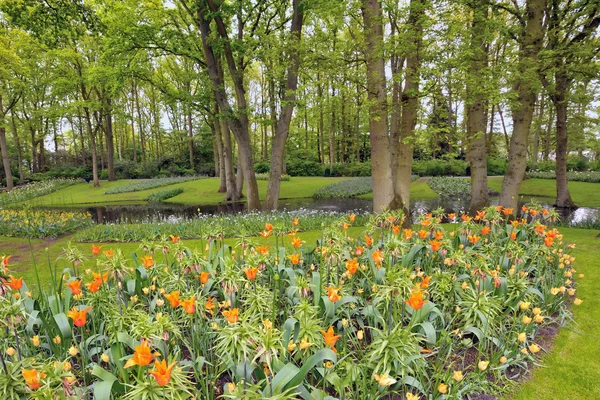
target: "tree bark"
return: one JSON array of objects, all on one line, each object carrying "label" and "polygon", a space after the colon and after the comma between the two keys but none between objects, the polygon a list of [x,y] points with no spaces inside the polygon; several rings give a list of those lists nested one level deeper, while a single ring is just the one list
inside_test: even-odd
[{"label": "tree bark", "polygon": [[567,117],[567,99],[565,95],[568,86],[566,77],[557,78],[556,95],[552,96],[556,114],[556,185],[557,189],[556,206],[559,207],[576,208],[576,204],[572,201],[568,187],[567,170],[568,142]]},{"label": "tree bark", "polygon": [[487,126],[485,88],[485,71],[488,59],[486,37],[486,26],[488,15],[488,6],[486,0],[477,0],[472,4],[473,20],[471,27],[471,40],[470,47],[473,54],[467,76],[466,90],[467,94],[467,129],[468,159],[470,164],[471,180],[471,192],[470,213],[474,215],[488,205],[489,200],[488,191],[487,172],[486,139],[485,134]]},{"label": "tree bark", "polygon": [[23,160],[22,147],[18,133],[15,116],[14,109],[11,113],[12,130],[14,137],[15,143],[17,147],[18,167],[19,179],[20,183],[24,181]]},{"label": "tree bark", "polygon": [[537,94],[539,90],[532,77],[537,77],[539,68],[538,57],[544,36],[544,30],[543,21],[546,4],[545,0],[528,0],[525,11],[526,25],[520,43],[517,80],[513,89],[517,98],[513,112],[513,132],[510,142],[508,168],[505,175],[499,200],[499,205],[516,211],[518,203],[518,196],[520,187],[525,174],[527,162],[527,150],[528,140]]},{"label": "tree bark", "polygon": [[194,140],[193,133],[192,114],[191,107],[188,111],[187,119],[188,131],[188,141],[189,155],[190,169],[194,170]]},{"label": "tree bark", "polygon": [[371,149],[371,160],[373,195],[373,212],[381,212],[388,208],[394,197],[389,147],[390,143],[388,136],[387,121],[387,101],[384,54],[383,50],[383,34],[381,6],[378,0],[362,0],[361,4],[366,40],[366,47],[365,51],[367,70],[367,91],[369,103],[369,125]]},{"label": "tree bark", "polygon": [[298,73],[300,61],[300,45],[303,23],[303,14],[301,4],[301,0],[293,0],[293,13],[290,34],[290,42],[289,68],[287,72],[287,77],[284,97],[281,106],[281,114],[277,123],[277,127],[272,147],[271,159],[267,192],[263,207],[264,210],[277,210],[280,188],[280,180],[282,172],[284,160],[285,145],[289,132],[290,123],[292,118],[294,108],[296,104],[296,92],[298,84]]},{"label": "tree bark", "polygon": [[[228,120],[228,124],[236,139],[238,145],[244,177],[246,184],[246,192],[249,210],[256,210],[260,208],[260,202],[258,194],[258,186],[254,171],[253,160],[248,127],[247,107],[242,77],[237,70],[233,56],[228,44],[224,24],[217,15],[215,21],[220,34],[225,41],[225,56],[229,67],[235,90],[238,113],[234,113],[228,101],[224,81],[219,75],[217,67],[217,61],[212,47],[209,41],[211,35],[210,22],[205,15],[209,11],[202,1],[197,13],[199,26],[201,33],[203,49],[209,75],[220,111]],[[215,15],[213,9],[210,14]]]},{"label": "tree bark", "polygon": [[6,138],[5,119],[5,113],[3,107],[3,100],[0,94],[0,147],[5,175],[6,181],[6,187],[7,191],[13,190],[14,185],[13,178],[11,170],[10,161],[8,153]]},{"label": "tree bark", "polygon": [[114,165],[114,144],[113,135],[112,112],[112,101],[108,96],[106,99],[106,111],[105,120],[106,122],[105,131],[107,154],[108,181],[117,181]]},{"label": "tree bark", "polygon": [[418,94],[420,82],[421,50],[423,38],[423,18],[425,14],[426,0],[411,0],[408,21],[410,31],[410,50],[406,60],[406,67],[405,86],[401,98],[402,115],[400,125],[400,142],[391,144],[398,147],[396,152],[398,159],[394,185],[394,197],[391,207],[395,209],[402,209],[405,216],[404,224],[408,226],[411,222],[409,209],[410,205],[410,187],[412,171],[414,132],[416,125],[419,102]]}]

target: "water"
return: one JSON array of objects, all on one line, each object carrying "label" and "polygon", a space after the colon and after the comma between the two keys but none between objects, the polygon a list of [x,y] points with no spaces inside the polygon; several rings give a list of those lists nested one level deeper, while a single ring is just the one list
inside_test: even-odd
[{"label": "water", "polygon": [[[136,223],[169,222],[176,223],[194,218],[201,214],[209,215],[224,213],[240,213],[246,211],[246,203],[239,203],[194,206],[170,204],[125,205],[89,207],[76,209],[89,212],[96,223]],[[279,201],[279,209],[292,211],[301,209],[343,212],[372,212],[372,201],[352,198],[315,199],[309,198],[300,199],[283,199]],[[411,202],[410,210],[413,218],[424,213],[432,211],[441,207],[446,213],[455,212],[459,213],[467,210],[469,205],[468,200],[436,198],[423,200],[415,199]],[[600,221],[600,208],[581,207],[574,210],[566,209],[557,209],[561,217],[562,221],[571,225],[589,222]],[[539,201],[541,205],[549,208],[550,204]],[[492,199],[491,204],[497,204],[497,199]]]}]

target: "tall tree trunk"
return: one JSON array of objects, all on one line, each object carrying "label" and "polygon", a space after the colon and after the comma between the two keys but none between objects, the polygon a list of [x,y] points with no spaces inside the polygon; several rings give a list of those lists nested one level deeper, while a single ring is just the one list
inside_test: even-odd
[{"label": "tall tree trunk", "polygon": [[323,164],[325,164],[325,156],[324,149],[325,151],[324,138],[324,123],[323,100],[323,85],[320,79],[320,72],[318,72],[317,81],[318,79],[317,94],[319,107],[319,131],[318,135],[319,141],[319,161]]},{"label": "tall tree trunk", "polygon": [[267,192],[263,207],[264,210],[277,210],[280,188],[280,180],[282,172],[284,160],[285,145],[289,132],[290,124],[296,102],[296,93],[298,82],[298,73],[300,61],[300,44],[303,22],[303,16],[302,9],[300,5],[301,0],[293,0],[293,14],[290,35],[291,44],[290,42],[289,68],[287,72],[287,78],[284,99],[283,97],[281,114],[277,124],[277,128],[272,147],[271,159]]},{"label": "tall tree trunk", "polygon": [[24,181],[23,162],[23,158],[22,147],[18,133],[15,115],[14,110],[11,113],[12,130],[16,146],[17,146],[18,168],[19,177],[19,181],[22,182]]},{"label": "tall tree trunk", "polygon": [[554,120],[555,116],[554,108],[552,107],[549,111],[548,119],[545,130],[544,140],[543,157],[543,161],[548,161],[550,153],[551,145],[551,134]]},{"label": "tall tree trunk", "polygon": [[227,177],[225,169],[224,152],[223,140],[221,131],[221,127],[220,120],[215,112],[212,125],[217,151],[216,161],[218,161],[218,171],[216,171],[220,179],[220,185],[218,191],[219,193],[223,193],[227,192],[227,185],[226,181]]},{"label": "tall tree trunk", "polygon": [[[95,133],[92,127],[91,115],[88,107],[84,105],[84,112],[88,131],[88,135],[90,139],[90,147],[92,155],[92,172],[93,186],[98,187],[100,186],[98,174],[97,151],[95,137]],[[84,85],[82,83],[81,88],[82,93],[82,97],[85,101],[87,98],[87,93]]]},{"label": "tall tree trunk", "polygon": [[194,142],[193,133],[192,114],[191,107],[188,112],[187,118],[188,118],[187,124],[188,126],[188,137],[189,157],[190,169],[194,169]]},{"label": "tall tree trunk", "polygon": [[335,141],[336,119],[335,109],[336,105],[335,96],[336,96],[335,92],[335,88],[332,84],[331,89],[332,91],[329,103],[331,108],[331,118],[329,126],[329,133],[328,137],[329,147],[329,156],[330,170],[332,174],[333,172],[334,165],[335,161]]},{"label": "tall tree trunk", "polygon": [[236,186],[235,171],[233,165],[233,153],[231,137],[229,130],[229,126],[226,120],[223,117],[219,118],[220,130],[223,140],[223,159],[227,194],[225,198],[229,201],[235,201],[239,200],[238,192]]},{"label": "tall tree trunk", "polygon": [[538,121],[535,128],[532,146],[531,157],[531,168],[536,169],[539,157],[539,147],[540,135],[542,127],[546,101],[542,97],[540,104],[539,110],[539,114],[537,119]]},{"label": "tall tree trunk", "polygon": [[[255,210],[260,208],[260,202],[258,192],[258,186],[255,175],[248,126],[247,107],[243,79],[236,68],[232,52],[226,40],[225,46],[225,54],[235,89],[238,112],[234,112],[228,101],[223,78],[219,76],[217,61],[212,47],[209,43],[209,38],[211,34],[210,23],[205,14],[209,11],[203,2],[197,12],[199,28],[201,32],[203,48],[208,71],[220,110],[228,120],[228,124],[234,135],[238,144],[239,151],[246,187],[246,192],[249,210]],[[215,21],[220,34],[225,40],[227,37],[223,22],[217,14]],[[210,15],[215,15],[213,9]]]},{"label": "tall tree trunk", "polygon": [[385,79],[385,70],[382,20],[381,6],[378,0],[362,0],[361,4],[366,40],[365,52],[367,69],[367,91],[369,103],[369,124],[371,151],[372,184],[373,188],[373,212],[381,212],[390,206],[394,196],[389,148],[390,144],[387,126],[387,97]]},{"label": "tall tree trunk", "polygon": [[557,189],[556,206],[572,208],[576,207],[571,198],[568,187],[567,170],[568,142],[567,117],[567,98],[566,94],[569,84],[566,77],[562,76],[556,79],[557,84],[555,89],[556,93],[552,97],[553,102],[556,114],[556,185]]},{"label": "tall tree trunk", "polygon": [[426,0],[410,0],[408,23],[411,35],[410,44],[411,50],[406,58],[406,69],[405,86],[401,97],[402,115],[400,129],[401,129],[400,142],[392,144],[398,146],[397,155],[399,159],[394,183],[394,197],[392,208],[402,208],[406,217],[404,222],[406,226],[411,223],[410,212],[410,188],[412,169],[414,132],[416,125],[419,102],[419,92],[421,59],[421,50],[423,38],[423,19],[425,15]]},{"label": "tall tree trunk", "polygon": [[137,86],[134,94],[135,96],[135,102],[137,110],[138,130],[140,141],[141,152],[142,160],[145,164],[146,159],[145,136],[143,128],[142,115],[142,111],[140,106],[139,95],[139,91]]},{"label": "tall tree trunk", "polygon": [[525,13],[526,19],[526,25],[520,43],[517,80],[513,89],[517,98],[513,112],[513,131],[510,142],[508,167],[505,175],[499,200],[499,205],[517,211],[519,190],[526,171],[528,137],[531,125],[538,89],[531,76],[536,76],[539,68],[538,59],[538,54],[541,48],[544,36],[543,18],[546,5],[546,0],[527,0]]},{"label": "tall tree trunk", "polygon": [[5,113],[3,107],[3,100],[0,94],[0,147],[2,158],[6,181],[6,187],[7,191],[12,190],[14,186],[9,157],[8,152],[6,139],[5,118]]},{"label": "tall tree trunk", "polygon": [[107,157],[108,181],[117,181],[114,165],[114,144],[113,135],[112,112],[112,100],[107,97],[106,100],[106,113],[105,118],[106,124],[105,129]]},{"label": "tall tree trunk", "polygon": [[243,190],[244,178],[242,164],[241,165],[242,160],[238,153],[237,169],[235,179],[236,177],[236,199],[241,199],[243,196]]},{"label": "tall tree trunk", "polygon": [[135,81],[132,81],[131,94],[131,132],[133,151],[133,158],[134,164],[137,164],[137,146],[135,132],[135,108],[134,104],[135,94],[137,91],[135,85]]},{"label": "tall tree trunk", "polygon": [[466,90],[467,94],[467,127],[468,159],[470,164],[471,180],[471,191],[470,214],[474,214],[488,205],[487,163],[486,150],[486,108],[484,71],[487,66],[487,57],[486,26],[488,15],[488,4],[486,0],[477,0],[472,4],[473,20],[471,28],[471,39],[470,48],[473,53],[470,63],[470,67],[467,76]]}]

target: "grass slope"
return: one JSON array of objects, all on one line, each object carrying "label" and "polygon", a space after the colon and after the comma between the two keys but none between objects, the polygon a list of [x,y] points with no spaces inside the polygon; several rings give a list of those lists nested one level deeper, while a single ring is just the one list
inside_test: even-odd
[{"label": "grass slope", "polygon": [[[219,183],[219,178],[206,178],[142,191],[116,194],[104,194],[105,190],[136,182],[136,180],[126,180],[111,182],[102,181],[100,188],[94,188],[92,184],[82,183],[33,200],[28,204],[43,206],[80,206],[96,204],[108,205],[123,204],[143,204],[151,193],[168,189],[183,188],[183,193],[168,200],[169,203],[201,205],[217,204],[224,201],[224,193],[218,193]],[[281,182],[280,199],[291,198],[311,197],[315,190],[328,184],[342,180],[342,178],[308,177],[294,177],[289,181]],[[268,181],[258,181],[260,198],[264,199],[267,188]]]}]

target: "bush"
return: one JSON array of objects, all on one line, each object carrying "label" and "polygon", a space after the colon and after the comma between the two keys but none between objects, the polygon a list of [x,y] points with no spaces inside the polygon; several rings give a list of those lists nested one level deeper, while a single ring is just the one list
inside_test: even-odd
[{"label": "bush", "polygon": [[327,185],[315,191],[313,195],[314,198],[333,198],[352,197],[368,193],[372,191],[372,181],[371,177],[359,177],[338,182]]},{"label": "bush", "polygon": [[254,164],[254,167],[255,173],[259,174],[268,173],[270,170],[270,165],[268,162],[264,161],[259,161]]},{"label": "bush", "polygon": [[580,156],[569,156],[567,160],[567,170],[570,171],[585,171],[588,167],[588,163],[586,159]]},{"label": "bush", "polygon": [[332,169],[329,165],[327,168],[329,173],[330,174],[326,176],[345,177],[367,177],[371,176],[371,167],[370,162],[364,162],[362,163],[340,163],[334,164]]},{"label": "bush", "polygon": [[324,172],[324,168],[323,165],[316,161],[297,159],[290,159],[289,156],[286,162],[286,167],[287,173],[291,176],[323,176]]},{"label": "bush", "polygon": [[[268,181],[269,177],[269,173],[256,173],[255,175],[257,180]],[[284,174],[280,176],[280,181],[290,181],[291,179],[290,175]]]},{"label": "bush", "polygon": [[[600,183],[600,172],[596,171],[576,172],[578,171],[567,171],[567,177],[568,181],[575,181],[593,183]],[[555,171],[530,171],[526,174],[528,178],[545,179],[556,179],[556,175]]]},{"label": "bush", "polygon": [[507,159],[499,158],[488,158],[487,163],[488,176],[497,176],[506,174],[507,164]]},{"label": "bush", "polygon": [[184,192],[184,189],[180,187],[181,188],[175,188],[151,193],[148,197],[148,201],[152,203],[158,203],[176,196]]},{"label": "bush", "polygon": [[448,160],[439,159],[435,160],[417,160],[413,161],[412,172],[420,176],[464,176],[466,175],[468,163],[462,160]]}]

